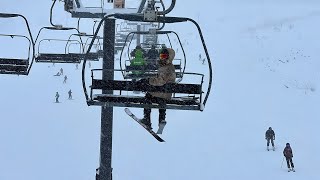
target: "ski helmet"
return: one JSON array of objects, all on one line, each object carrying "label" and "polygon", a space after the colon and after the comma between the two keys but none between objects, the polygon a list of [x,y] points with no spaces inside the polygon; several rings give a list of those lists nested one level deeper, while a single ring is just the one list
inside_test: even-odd
[{"label": "ski helmet", "polygon": [[167,60],[169,57],[169,53],[168,49],[164,48],[166,49],[162,49],[160,53],[160,60]]},{"label": "ski helmet", "polygon": [[286,143],[286,146],[290,146],[290,144],[288,143]]}]

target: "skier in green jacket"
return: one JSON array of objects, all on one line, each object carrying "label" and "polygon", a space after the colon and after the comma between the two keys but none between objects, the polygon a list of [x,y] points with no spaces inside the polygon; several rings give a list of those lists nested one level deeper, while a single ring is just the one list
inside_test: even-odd
[{"label": "skier in green jacket", "polygon": [[131,66],[136,68],[134,69],[138,69],[140,70],[136,70],[132,71],[132,73],[138,75],[138,74],[142,74],[144,73],[144,69],[143,71],[145,64],[146,66],[146,62],[144,58],[144,54],[143,50],[140,45],[137,45],[134,51],[133,50],[134,56],[134,57],[131,62],[130,65]]}]

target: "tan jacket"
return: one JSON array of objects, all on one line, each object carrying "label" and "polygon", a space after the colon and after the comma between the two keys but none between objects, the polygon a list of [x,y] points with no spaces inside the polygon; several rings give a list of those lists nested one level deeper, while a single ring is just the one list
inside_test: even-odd
[{"label": "tan jacket", "polygon": [[[169,48],[168,47],[169,54],[169,58],[166,63],[165,65],[160,65],[157,73],[157,77],[153,77],[149,79],[149,84],[153,85],[154,86],[162,86],[166,84],[167,83],[174,83],[176,79],[175,67],[174,66],[172,63],[173,60],[175,56],[175,53],[173,49]],[[153,96],[162,98],[167,99],[171,99],[172,93],[153,92],[151,93],[149,93]]]}]

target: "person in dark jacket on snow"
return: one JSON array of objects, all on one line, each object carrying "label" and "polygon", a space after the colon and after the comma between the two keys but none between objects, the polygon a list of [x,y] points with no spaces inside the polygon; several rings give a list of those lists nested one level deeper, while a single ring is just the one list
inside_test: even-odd
[{"label": "person in dark jacket on snow", "polygon": [[269,128],[266,132],[265,134],[265,138],[267,141],[267,149],[269,152],[269,148],[270,140],[273,148],[274,151],[275,149],[274,142],[275,138],[275,134],[272,128],[270,126]]},{"label": "person in dark jacket on snow", "polygon": [[56,97],[55,95],[56,101],[56,103],[59,103],[59,98],[60,96],[58,92],[56,92]]},{"label": "person in dark jacket on snow", "polygon": [[286,146],[283,151],[283,155],[285,156],[287,162],[288,172],[292,170],[292,171],[296,171],[294,169],[294,165],[292,159],[293,158],[293,154],[292,149],[289,143],[286,143]]}]

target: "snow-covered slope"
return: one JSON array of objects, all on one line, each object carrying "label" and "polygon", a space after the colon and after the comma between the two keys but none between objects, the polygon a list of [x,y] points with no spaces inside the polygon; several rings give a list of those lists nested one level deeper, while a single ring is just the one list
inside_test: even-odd
[{"label": "snow-covered slope", "polygon": [[[255,180],[282,179],[299,180],[303,179],[316,180],[320,178],[317,172],[317,165],[320,159],[317,153],[320,149],[320,143],[317,136],[320,114],[318,108],[320,100],[319,89],[320,70],[319,53],[319,4],[315,1],[263,1],[254,3],[248,0],[241,3],[237,1],[206,1],[202,4],[195,5],[192,1],[182,2],[178,1],[177,6],[172,15],[192,17],[200,22],[214,66],[214,81],[212,93],[204,112],[169,110],[167,114],[168,123],[162,137],[168,142],[162,144],[158,142],[123,112],[123,108],[114,108],[113,153],[113,179],[136,180],[188,180],[199,179],[204,180],[221,179],[225,180],[244,179]],[[100,117],[100,107],[86,107],[81,85],[81,72],[72,65],[35,64],[29,77],[0,75],[1,116],[0,137],[0,180],[38,180],[42,179],[53,180],[67,180],[74,179],[83,180],[94,179],[95,171],[99,163]],[[203,52],[194,42],[199,39],[193,26],[171,26],[188,42],[184,45],[190,55],[188,65],[194,70],[201,72],[207,68],[198,61],[198,55]],[[15,1],[4,1],[6,7],[0,6],[0,11],[25,13],[32,23],[35,32],[42,26],[50,24],[46,16],[28,9],[15,5]],[[297,172],[287,173],[282,151],[286,142],[290,142],[294,152],[294,161]],[[265,132],[270,125],[276,132],[276,151],[266,152]],[[62,67],[68,78],[67,84],[62,84],[63,78],[52,76]],[[37,7],[43,12],[50,9],[50,2],[38,1]],[[53,103],[56,90],[61,94],[61,104]],[[72,88],[74,100],[67,100],[67,91]],[[153,110],[153,125],[156,126],[157,111]],[[137,115],[142,116],[142,109],[132,109]],[[62,15],[57,18],[63,19],[70,16]],[[71,24],[71,19],[62,21]],[[101,64],[93,64],[98,68]]]}]

